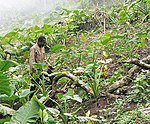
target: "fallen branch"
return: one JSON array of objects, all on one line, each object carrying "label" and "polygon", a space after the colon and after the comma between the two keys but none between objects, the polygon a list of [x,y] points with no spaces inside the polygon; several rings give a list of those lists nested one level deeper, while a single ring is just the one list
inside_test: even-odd
[{"label": "fallen branch", "polygon": [[[135,65],[134,67],[129,70],[127,75],[125,76],[120,80],[113,84],[109,86],[104,90],[102,92],[112,93],[113,92],[117,89],[124,86],[124,85],[128,85],[131,81],[133,79],[134,75],[141,71],[141,68],[139,66]],[[150,64],[150,56],[147,57],[141,60],[143,62],[147,64]]]},{"label": "fallen branch", "polygon": [[150,107],[146,108],[145,108],[140,111],[144,114],[146,114],[150,113]]},{"label": "fallen branch", "polygon": [[129,63],[134,64],[144,69],[146,69],[150,70],[150,64],[148,64],[140,60],[135,59],[131,59],[123,62],[124,63]]},{"label": "fallen branch", "polygon": [[46,74],[50,77],[54,76],[54,78],[52,82],[52,93],[51,91],[52,97],[56,92],[58,90],[54,89],[56,88],[56,84],[60,78],[61,79],[62,77],[66,77],[72,80],[73,82],[74,80],[74,84],[79,84],[81,88],[82,88],[87,92],[93,95],[93,91],[92,91],[91,87],[90,87],[85,83],[81,80],[80,80],[75,76],[69,72],[57,72],[50,74]]}]

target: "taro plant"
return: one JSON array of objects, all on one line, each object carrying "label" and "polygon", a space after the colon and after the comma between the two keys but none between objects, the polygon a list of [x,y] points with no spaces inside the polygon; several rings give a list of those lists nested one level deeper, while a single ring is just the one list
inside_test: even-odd
[{"label": "taro plant", "polygon": [[65,17],[69,22],[69,19],[72,23],[78,26],[80,23],[86,23],[86,22],[90,17],[90,16],[86,11],[82,9],[78,9],[74,10],[63,9]]},{"label": "taro plant", "polygon": [[50,84],[53,82],[51,82],[49,77],[45,75],[48,73],[46,71],[44,74],[44,70],[42,73],[42,69],[43,70],[48,68],[48,65],[44,63],[34,63],[33,65],[35,69],[36,67],[37,71],[38,72],[32,73],[31,74],[31,83],[33,84],[30,84],[35,86],[33,87],[36,87],[35,95],[36,93],[38,97],[38,93],[40,97],[44,96],[46,97],[51,90],[52,85]]},{"label": "taro plant", "polygon": [[[19,72],[20,70],[18,63],[8,60],[2,60],[0,63],[0,101],[2,105],[0,105],[0,112],[4,117],[4,119],[2,121],[0,118],[0,122],[2,122],[6,124],[14,123],[12,124],[20,123],[24,124],[35,123],[39,120],[39,117],[41,117],[40,110],[44,111],[44,104],[39,103],[39,102],[35,95],[29,102],[28,100],[28,95],[31,93],[29,88],[32,81],[25,76],[29,76],[29,72],[25,70],[21,70],[21,72]],[[45,92],[44,91],[43,85],[42,83],[41,89],[43,95],[41,96],[47,96]],[[50,117],[48,117],[47,123],[53,122],[53,119]],[[38,68],[45,68],[40,64],[38,65],[34,65]],[[41,118],[41,122],[46,124],[44,120],[42,119]],[[10,120],[10,115],[12,115],[11,119]],[[38,97],[40,96],[41,98],[40,94]],[[17,111],[15,110],[18,109]]]},{"label": "taro plant", "polygon": [[[54,102],[58,108],[60,110],[56,110],[59,112],[57,112],[60,119],[62,119],[60,123],[68,124],[71,120],[72,121],[71,119],[69,122],[69,118],[68,114],[71,113],[75,115],[76,113],[76,111],[77,113],[79,109],[75,110],[77,111],[72,110],[76,108],[74,108],[70,109],[69,104],[70,106],[72,101],[73,102],[72,100],[76,101],[81,103],[82,101],[82,100],[79,96],[74,94],[74,90],[72,89],[68,89],[67,93],[65,94],[59,93],[57,94],[58,100],[58,101],[55,100],[50,98],[52,102]],[[51,110],[50,112],[53,114],[53,113]],[[73,106],[76,107],[78,106]],[[50,110],[52,109],[47,109]]]},{"label": "taro plant", "polygon": [[33,99],[32,100],[23,105],[20,109],[15,112],[14,113],[11,118],[10,122],[6,122],[3,124],[15,124],[19,123],[26,124],[36,123],[36,121],[38,118],[38,114],[40,107],[39,102],[38,104],[37,100]]},{"label": "taro plant", "polygon": [[[29,75],[22,72],[19,72],[21,67],[19,66],[21,65],[19,65],[15,67],[11,67],[9,66],[16,66],[13,64],[17,64],[15,63],[17,62],[13,63],[14,62],[9,60],[5,61],[3,60],[1,67],[5,67],[3,69],[10,67],[9,70],[8,70],[4,72],[3,73],[2,77],[1,81],[2,81],[1,83],[2,87],[0,86],[1,87],[0,94],[0,99],[1,103],[4,103],[9,104],[7,105],[16,109],[21,105],[27,102],[27,96],[31,93],[29,87],[30,83],[30,79],[27,77],[25,76],[27,75]],[[17,72],[17,71],[20,73],[19,75]],[[19,106],[16,104],[20,104]],[[5,92],[2,91],[4,90]],[[22,69],[21,71],[23,71]],[[28,73],[27,71],[26,73]],[[9,93],[11,94],[8,94]]]},{"label": "taro plant", "polygon": [[13,94],[13,87],[11,87],[11,82],[9,81],[11,81],[9,76],[7,75],[6,71],[8,71],[10,67],[16,66],[19,64],[13,61],[8,60],[4,61],[6,60],[1,60],[0,63],[0,94],[1,96],[5,95],[9,97],[10,96]]}]

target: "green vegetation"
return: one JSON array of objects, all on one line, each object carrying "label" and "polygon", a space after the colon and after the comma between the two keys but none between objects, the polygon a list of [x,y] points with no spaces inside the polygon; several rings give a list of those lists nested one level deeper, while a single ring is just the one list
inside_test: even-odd
[{"label": "green vegetation", "polygon": [[[109,8],[102,8],[98,7],[94,8],[69,10],[64,8],[52,14],[55,15],[63,21],[53,24],[49,23],[52,19],[50,17],[45,20],[45,24],[41,26],[36,25],[29,28],[16,28],[3,36],[0,36],[0,117],[1,115],[0,123],[9,124],[33,124],[37,123],[48,124],[85,124],[83,123],[92,124],[107,123],[128,124],[141,123],[146,124],[150,122],[150,112],[146,114],[142,113],[142,109],[150,107],[149,100],[150,102],[150,89],[150,74],[149,70],[141,70],[134,75],[127,86],[127,90],[124,86],[110,94],[114,96],[113,98],[105,94],[106,88],[124,77],[133,66],[132,64],[121,64],[123,61],[131,59],[142,59],[150,54],[150,29],[149,25],[150,21],[150,0],[137,0],[133,2],[128,1],[127,3]],[[57,92],[51,97],[52,91],[49,85],[45,84],[46,77],[42,77],[40,84],[37,84],[37,88],[34,95],[30,100],[29,96],[33,93],[30,90],[31,86],[33,85],[31,79],[36,79],[37,76],[41,75],[41,71],[31,77],[28,64],[29,54],[29,49],[36,41],[40,35],[45,35],[47,39],[46,50],[47,54],[50,58],[50,62],[55,68],[54,73],[50,74],[49,76],[55,75],[59,71],[58,76],[63,72],[70,72],[77,78],[73,79],[64,77],[59,80],[56,85]],[[43,64],[36,64],[34,68],[44,68],[47,66]]]}]

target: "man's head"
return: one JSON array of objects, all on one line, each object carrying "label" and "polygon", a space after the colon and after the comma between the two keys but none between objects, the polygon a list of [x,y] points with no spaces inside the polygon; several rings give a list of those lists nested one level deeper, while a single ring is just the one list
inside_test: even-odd
[{"label": "man's head", "polygon": [[44,36],[40,36],[38,39],[38,42],[37,43],[40,48],[44,47],[46,43],[46,38]]}]

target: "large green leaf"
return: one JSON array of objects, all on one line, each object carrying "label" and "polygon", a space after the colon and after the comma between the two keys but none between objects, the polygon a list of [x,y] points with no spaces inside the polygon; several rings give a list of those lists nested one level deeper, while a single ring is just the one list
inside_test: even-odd
[{"label": "large green leaf", "polygon": [[16,111],[12,117],[10,122],[6,122],[3,124],[34,124],[36,123],[36,119],[39,117],[38,114],[40,107],[39,103],[35,100],[34,99],[28,102]]},{"label": "large green leaf", "polygon": [[108,44],[112,39],[112,38],[111,34],[107,33],[108,34],[105,34],[99,37],[99,39],[102,45],[108,45]]},{"label": "large green leaf", "polygon": [[52,46],[51,50],[54,52],[57,52],[62,49],[66,47],[65,46],[60,44],[56,44],[58,45]]},{"label": "large green leaf", "polygon": [[[9,102],[14,101],[19,98],[18,97],[18,96],[13,94],[10,96],[9,96],[5,94],[1,94],[0,96],[0,100],[5,101],[9,101]],[[13,87],[12,90],[13,91]],[[14,92],[12,92],[12,93],[13,93]]]},{"label": "large green leaf", "polygon": [[11,95],[12,91],[11,87],[10,86],[9,78],[4,74],[1,72],[0,73],[0,94],[5,94],[9,96]]},{"label": "large green leaf", "polygon": [[6,71],[11,67],[19,65],[17,63],[17,62],[10,60],[1,60],[0,63],[0,71]]},{"label": "large green leaf", "polygon": [[43,32],[46,34],[53,34],[54,32],[54,28],[51,26],[47,24],[44,24],[43,28]]},{"label": "large green leaf", "polygon": [[9,38],[13,37],[18,33],[16,32],[10,32],[6,34],[5,37]]}]

